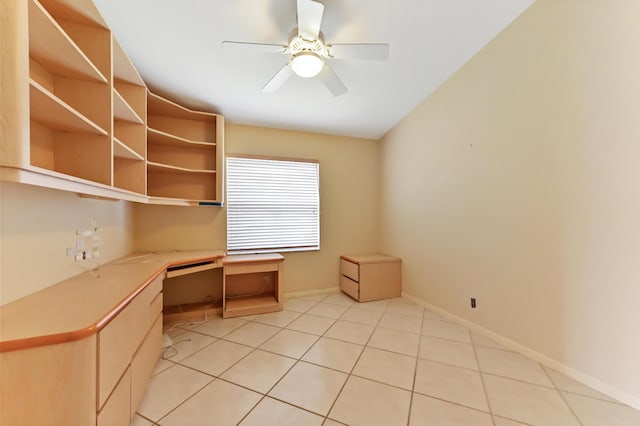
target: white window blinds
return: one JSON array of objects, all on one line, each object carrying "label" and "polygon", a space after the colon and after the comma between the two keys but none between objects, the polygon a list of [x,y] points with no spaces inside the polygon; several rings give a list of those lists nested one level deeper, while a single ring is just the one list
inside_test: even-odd
[{"label": "white window blinds", "polygon": [[226,161],[227,167],[227,247],[229,252],[257,252],[319,250],[319,166],[318,162],[238,157],[228,156]]}]

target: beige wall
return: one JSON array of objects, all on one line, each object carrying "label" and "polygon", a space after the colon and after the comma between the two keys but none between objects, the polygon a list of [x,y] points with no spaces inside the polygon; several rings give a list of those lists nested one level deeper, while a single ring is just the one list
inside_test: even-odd
[{"label": "beige wall", "polygon": [[[403,258],[405,292],[494,331],[582,373],[636,407],[640,407],[640,308],[640,97],[639,2],[635,0],[538,0],[535,4],[385,137],[381,144],[381,248]],[[469,309],[469,297],[478,298],[478,309]]]},{"label": "beige wall", "polygon": [[66,256],[66,248],[74,246],[76,229],[88,229],[93,218],[100,228],[100,263],[107,262],[131,252],[133,247],[132,221],[129,203],[122,201],[115,202],[81,198],[72,193],[7,182],[0,182],[0,304],[5,304],[83,272],[81,265],[90,266],[88,262],[76,263],[72,256]]},{"label": "beige wall", "polygon": [[[286,253],[284,292],[307,291],[338,287],[339,254],[377,251],[378,244],[378,156],[378,146],[375,141],[360,139],[228,124],[226,128],[225,147],[227,153],[247,154],[315,159],[320,160],[321,234],[321,251]],[[187,207],[136,205],[134,209],[136,246],[137,250],[162,250],[181,249],[226,248],[226,208],[206,207]]]}]

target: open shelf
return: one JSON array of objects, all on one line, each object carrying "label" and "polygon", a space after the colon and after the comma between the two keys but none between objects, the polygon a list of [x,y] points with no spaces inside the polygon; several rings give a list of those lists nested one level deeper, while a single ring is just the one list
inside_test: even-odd
[{"label": "open shelf", "polygon": [[180,173],[205,174],[214,174],[217,172],[214,170],[202,170],[186,168],[148,161],[147,162],[148,170],[153,171],[171,172]]},{"label": "open shelf", "polygon": [[145,165],[144,161],[116,156],[114,159],[113,172],[114,182],[114,186],[118,188],[144,195],[146,194]]},{"label": "open shelf", "polygon": [[37,0],[29,0],[29,55],[37,62],[52,72],[65,77],[83,79],[104,83],[109,83],[107,79],[54,19]]},{"label": "open shelf", "polygon": [[212,117],[216,117],[216,114],[194,111],[186,108],[176,103],[149,92],[147,100],[149,113],[151,114],[179,118],[190,120],[203,121],[210,121]]},{"label": "open shelf", "polygon": [[147,137],[148,143],[156,145],[160,145],[169,146],[177,148],[188,146],[216,146],[216,142],[202,142],[189,140],[178,136],[174,135],[149,127],[147,131],[148,132]]},{"label": "open shelf", "polygon": [[215,172],[217,165],[216,146],[211,144],[183,144],[178,148],[172,145],[149,143],[147,148],[147,160],[153,163],[171,166],[177,169],[212,172]]},{"label": "open shelf", "polygon": [[114,139],[114,157],[143,161],[145,159],[141,155],[137,153],[122,142],[115,138]]},{"label": "open shelf", "polygon": [[114,109],[113,113],[114,115],[114,119],[119,120],[140,124],[144,124],[144,122],[136,112],[119,92],[118,90],[114,89],[113,92]]},{"label": "open shelf", "polygon": [[223,309],[223,318],[279,311],[282,307],[280,296],[281,285],[280,280],[283,256],[275,253],[267,254],[241,255],[226,256],[223,260],[224,269],[223,274],[223,296],[224,300]]},{"label": "open shelf", "polygon": [[211,179],[208,174],[204,174],[178,171],[161,167],[147,166],[147,195],[153,197],[199,201],[216,201],[216,194],[215,179]]},{"label": "open shelf", "polygon": [[82,114],[66,103],[34,80],[30,80],[30,107],[31,119],[55,130],[70,132],[74,132],[87,133],[106,136],[108,135],[107,131],[98,126]]}]

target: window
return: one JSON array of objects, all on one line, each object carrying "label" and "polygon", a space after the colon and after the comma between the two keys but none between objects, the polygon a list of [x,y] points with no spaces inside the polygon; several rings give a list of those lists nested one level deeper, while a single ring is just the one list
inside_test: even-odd
[{"label": "window", "polygon": [[227,191],[227,247],[229,252],[262,252],[319,250],[319,165],[317,161],[228,156],[226,161]]}]

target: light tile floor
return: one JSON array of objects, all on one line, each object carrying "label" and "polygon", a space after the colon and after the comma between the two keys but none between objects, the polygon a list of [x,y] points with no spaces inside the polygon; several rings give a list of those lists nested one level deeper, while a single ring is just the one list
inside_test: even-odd
[{"label": "light tile floor", "polygon": [[639,426],[639,412],[482,336],[402,298],[358,304],[341,293],[287,299],[282,312],[225,320],[217,317],[195,326],[184,325],[171,330],[175,351],[168,351],[158,364],[132,426],[281,425],[367,425],[507,426],[528,425]]}]

